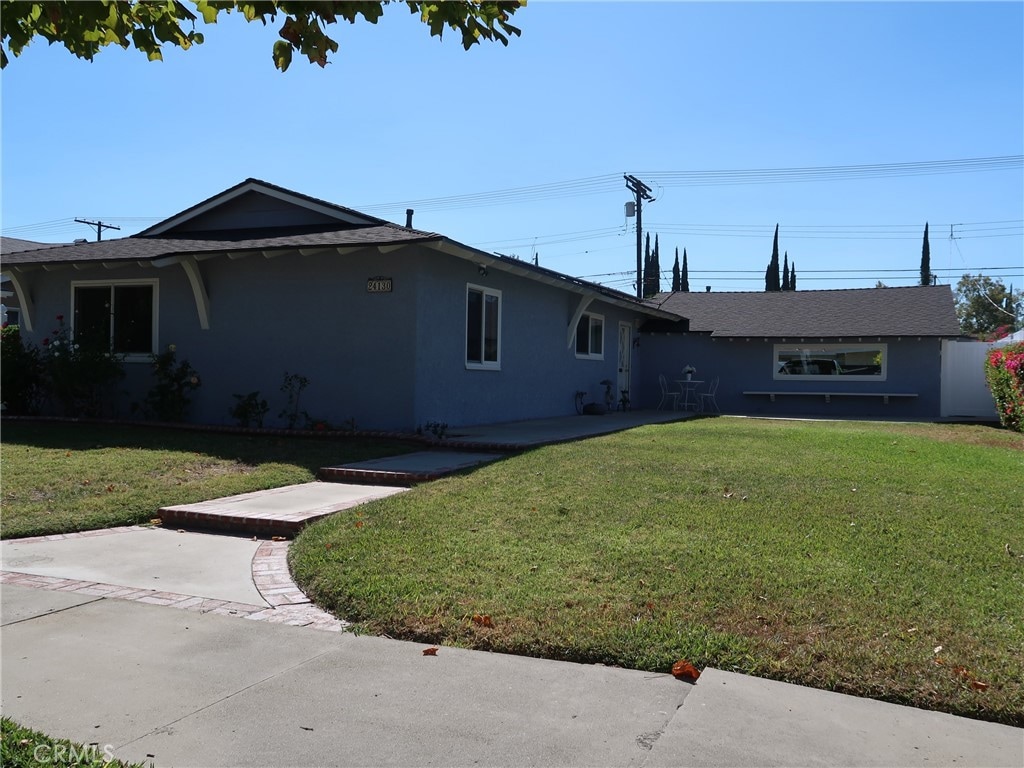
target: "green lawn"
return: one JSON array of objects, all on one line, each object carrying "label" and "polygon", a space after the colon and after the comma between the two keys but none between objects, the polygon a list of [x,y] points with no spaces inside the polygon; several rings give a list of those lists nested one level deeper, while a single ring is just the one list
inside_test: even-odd
[{"label": "green lawn", "polygon": [[413,444],[339,437],[260,436],[161,429],[138,426],[117,427],[74,424],[13,422],[4,424],[0,452],[0,490],[2,494],[0,533],[5,538],[57,533],[148,522],[161,506],[196,502],[229,495],[311,481],[320,466],[392,455],[418,449]]},{"label": "green lawn", "polygon": [[96,743],[87,745],[53,737],[24,727],[7,717],[0,718],[0,764],[6,768],[26,768],[45,765],[74,766],[81,768],[144,768],[145,763],[127,763],[114,756],[113,746]]},{"label": "green lawn", "polygon": [[336,516],[307,528],[292,545],[291,564],[297,580],[318,603],[372,631],[400,638],[662,671],[681,658],[725,669],[1024,726],[1024,557],[1024,439],[1017,434],[981,426],[787,422],[718,418],[641,428],[610,436],[542,448]]}]

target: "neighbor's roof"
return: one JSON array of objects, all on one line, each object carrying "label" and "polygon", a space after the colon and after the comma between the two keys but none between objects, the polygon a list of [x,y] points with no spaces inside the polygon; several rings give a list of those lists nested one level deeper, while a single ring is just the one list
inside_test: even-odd
[{"label": "neighbor's roof", "polygon": [[914,286],[905,287],[809,291],[755,292],[679,292],[658,294],[653,301],[663,309],[688,318],[690,332],[705,332],[717,337],[820,337],[841,338],[873,336],[960,336],[951,287],[947,286]]},{"label": "neighbor's roof", "polygon": [[0,255],[6,256],[9,253],[51,248],[60,244],[45,243],[9,237],[0,237]]}]

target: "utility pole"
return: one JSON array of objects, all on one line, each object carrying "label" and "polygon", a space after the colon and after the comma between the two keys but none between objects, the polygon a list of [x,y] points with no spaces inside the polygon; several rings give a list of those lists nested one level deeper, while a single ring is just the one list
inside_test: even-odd
[{"label": "utility pole", "polygon": [[634,193],[636,204],[637,232],[636,258],[637,266],[637,275],[636,290],[638,299],[643,299],[643,270],[642,247],[642,200],[654,201],[651,188],[646,185],[634,176],[624,174],[627,188]]},{"label": "utility pole", "polygon": [[102,231],[105,229],[109,229],[120,230],[120,227],[112,225],[106,224],[100,221],[91,221],[75,218],[76,222],[96,227],[97,235],[97,242],[102,241]]}]

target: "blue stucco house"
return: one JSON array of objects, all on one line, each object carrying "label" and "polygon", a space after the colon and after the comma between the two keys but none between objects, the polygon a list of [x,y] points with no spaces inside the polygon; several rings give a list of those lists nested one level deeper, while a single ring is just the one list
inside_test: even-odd
[{"label": "blue stucco house", "polygon": [[129,238],[39,247],[4,238],[2,260],[5,288],[16,295],[24,339],[39,346],[52,332],[60,314],[77,336],[107,342],[125,361],[126,377],[109,406],[110,417],[135,418],[152,382],[151,356],[171,346],[199,372],[203,385],[191,394],[190,422],[231,425],[235,396],[257,391],[270,405],[266,426],[282,425],[284,374],[306,377],[300,408],[314,419],[366,429],[411,430],[436,422],[454,427],[575,414],[577,391],[588,401],[616,406],[625,391],[633,408],[656,408],[661,400],[659,373],[674,384],[688,364],[705,384],[718,377],[717,403],[722,413],[929,420],[940,416],[941,340],[960,335],[949,286],[845,290],[730,293],[662,293],[649,301],[512,258],[484,252],[435,233],[403,226],[250,178]]},{"label": "blue stucco house", "polygon": [[702,381],[721,380],[715,399],[723,412],[756,415],[924,420],[939,418],[941,399],[941,341],[961,335],[950,286],[916,286],[892,288],[767,292],[679,292],[658,294],[653,303],[684,319],[675,321],[652,318],[640,327],[640,344],[647,370],[639,396],[649,401],[655,397],[659,371],[676,380],[685,366],[693,366]]},{"label": "blue stucco house", "polygon": [[475,249],[438,234],[402,226],[250,178],[131,237],[26,250],[4,248],[3,270],[20,302],[22,335],[37,345],[52,333],[58,314],[68,319],[75,334],[99,336],[124,357],[127,375],[109,415],[130,419],[152,381],[150,356],[171,346],[199,372],[203,385],[191,394],[190,421],[230,425],[234,395],[258,391],[271,405],[266,425],[273,426],[284,403],[280,389],[286,372],[308,378],[300,407],[315,419],[367,429],[410,430],[433,421],[456,426],[574,414],[574,393],[584,391],[588,401],[603,402],[608,390],[614,404],[642,378],[637,352],[638,329],[645,321],[678,321],[676,314],[625,294],[530,264]]}]

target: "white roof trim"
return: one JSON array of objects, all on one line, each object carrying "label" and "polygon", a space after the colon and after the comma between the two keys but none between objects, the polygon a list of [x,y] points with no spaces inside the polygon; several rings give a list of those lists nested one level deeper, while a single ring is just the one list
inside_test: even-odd
[{"label": "white roof trim", "polygon": [[208,212],[249,192],[255,192],[319,213],[348,224],[379,224],[379,220],[343,212],[333,206],[317,203],[306,198],[281,190],[268,187],[257,181],[248,181],[233,189],[220,194],[195,207],[174,216],[146,230],[145,236],[156,236]]}]

